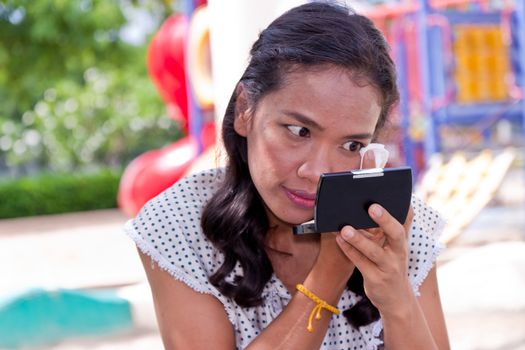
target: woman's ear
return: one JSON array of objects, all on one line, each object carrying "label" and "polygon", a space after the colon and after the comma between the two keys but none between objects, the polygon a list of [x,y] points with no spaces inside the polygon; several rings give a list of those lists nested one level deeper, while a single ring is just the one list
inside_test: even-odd
[{"label": "woman's ear", "polygon": [[236,89],[236,95],[234,123],[234,130],[241,136],[246,137],[248,133],[250,121],[249,105],[246,91],[244,85],[241,83],[239,83]]}]

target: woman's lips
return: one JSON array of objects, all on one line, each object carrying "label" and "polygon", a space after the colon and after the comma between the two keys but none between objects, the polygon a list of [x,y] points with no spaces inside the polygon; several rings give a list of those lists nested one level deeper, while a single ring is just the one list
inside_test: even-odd
[{"label": "woman's lips", "polygon": [[297,190],[292,190],[285,187],[284,188],[285,192],[288,198],[296,205],[302,208],[308,209],[312,209],[314,207],[316,194],[315,193],[313,194],[305,191]]}]

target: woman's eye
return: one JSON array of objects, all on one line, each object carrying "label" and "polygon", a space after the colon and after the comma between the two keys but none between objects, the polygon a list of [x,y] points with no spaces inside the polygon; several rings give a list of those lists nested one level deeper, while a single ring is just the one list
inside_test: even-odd
[{"label": "woman's eye", "polygon": [[300,137],[308,137],[310,134],[309,130],[307,128],[300,126],[291,125],[287,125],[288,130],[293,134]]},{"label": "woman's eye", "polygon": [[360,142],[354,141],[349,141],[343,145],[343,148],[352,152],[357,152],[362,148],[364,147],[364,144]]}]

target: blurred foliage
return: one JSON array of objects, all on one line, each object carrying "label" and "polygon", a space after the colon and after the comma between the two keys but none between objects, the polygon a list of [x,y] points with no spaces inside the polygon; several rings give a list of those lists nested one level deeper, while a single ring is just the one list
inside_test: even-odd
[{"label": "blurred foliage", "polygon": [[0,3],[0,102],[0,174],[17,176],[35,173],[43,170],[62,171],[82,170],[109,166],[119,168],[144,151],[168,144],[180,137],[180,127],[166,116],[165,107],[149,78],[146,67],[147,41],[141,45],[133,45],[122,40],[121,32],[128,20],[125,15],[125,8],[134,7],[146,13],[159,24],[170,12],[169,5],[162,0],[8,0]]},{"label": "blurred foliage", "polygon": [[13,179],[5,179],[0,181],[0,219],[38,215],[110,208],[115,208],[119,181],[121,175],[120,171],[106,169],[88,174],[42,173],[36,176]]},{"label": "blurred foliage", "polygon": [[182,4],[179,0],[122,0],[121,3],[130,4],[136,7],[147,10],[151,14],[161,20],[160,22],[164,21],[167,17],[175,12],[181,12],[180,8]]}]

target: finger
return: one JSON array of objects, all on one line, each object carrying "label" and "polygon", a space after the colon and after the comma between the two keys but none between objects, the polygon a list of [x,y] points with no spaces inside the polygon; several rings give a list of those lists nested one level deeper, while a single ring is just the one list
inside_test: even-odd
[{"label": "finger", "polygon": [[414,216],[414,212],[412,206],[410,206],[409,209],[406,220],[405,221],[403,225],[404,228],[407,233],[410,231],[412,224]]},{"label": "finger", "polygon": [[380,246],[383,247],[386,240],[386,237],[382,229],[378,229],[377,231],[371,239],[373,241]]},{"label": "finger", "polygon": [[405,244],[406,237],[405,228],[394,217],[378,204],[373,204],[369,207],[368,212],[370,216],[379,226],[383,231],[386,237],[386,240],[389,246],[396,250],[403,249]]},{"label": "finger", "polygon": [[376,228],[372,228],[364,230],[359,230],[359,232],[363,233],[364,236],[376,242],[379,242],[384,236],[383,230],[381,228],[377,227]]},{"label": "finger", "polygon": [[378,265],[382,264],[385,256],[383,248],[375,242],[368,238],[364,236],[362,232],[354,229],[350,226],[345,226],[341,231],[341,236],[343,239],[345,241],[355,249],[359,251],[362,255],[375,264]]},{"label": "finger", "polygon": [[342,251],[349,260],[353,263],[356,268],[360,270],[364,277],[366,275],[371,271],[373,271],[374,268],[377,269],[377,266],[358,250],[350,244],[343,238],[341,234],[336,235],[336,241]]}]

